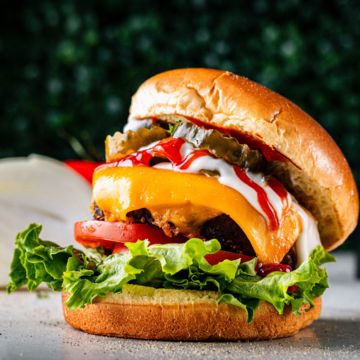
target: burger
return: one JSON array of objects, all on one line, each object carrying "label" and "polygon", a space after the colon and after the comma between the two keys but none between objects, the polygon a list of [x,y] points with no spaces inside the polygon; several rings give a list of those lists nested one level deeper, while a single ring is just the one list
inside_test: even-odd
[{"label": "burger", "polygon": [[319,124],[289,100],[250,80],[226,71],[196,68],[167,71],[145,81],[132,98],[129,118],[124,130],[106,138],[106,162],[94,170],[91,208],[94,219],[77,222],[74,227],[76,241],[84,246],[83,251],[69,246],[65,248],[39,238],[41,225],[33,224],[17,235],[8,288],[9,293],[26,284],[31,291],[44,282],[54,291],[61,291],[65,319],[71,326],[89,333],[129,338],[175,340],[241,340],[277,338],[293,335],[319,317],[321,309],[321,296],[328,286],[327,273],[322,264],[335,260],[328,252],[342,244],[356,226],[358,214],[358,194],[350,169],[343,155],[333,140]]}]

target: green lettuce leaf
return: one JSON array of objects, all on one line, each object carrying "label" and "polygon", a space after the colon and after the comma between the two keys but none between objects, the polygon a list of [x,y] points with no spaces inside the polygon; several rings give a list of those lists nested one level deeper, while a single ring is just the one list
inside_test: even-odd
[{"label": "green lettuce leaf", "polygon": [[224,261],[214,266],[210,265],[205,259],[205,255],[217,252],[221,247],[217,240],[204,241],[193,238],[182,244],[158,244],[150,246],[148,241],[141,241],[126,244],[129,250],[129,254],[116,254],[108,256],[97,268],[95,272],[76,264],[69,266],[63,274],[63,289],[70,294],[67,305],[71,310],[92,302],[94,298],[121,291],[123,284],[132,283],[156,287],[191,289],[210,289],[218,291],[225,287],[223,283],[232,281],[235,277],[239,261]]},{"label": "green lettuce leaf", "polygon": [[[296,269],[288,273],[278,272],[273,272],[263,278],[256,276],[249,277],[248,274],[239,274],[227,288],[226,290],[235,295],[239,299],[254,298],[266,301],[273,305],[280,315],[283,313],[285,305],[291,305],[294,312],[298,314],[300,307],[304,304],[309,304],[313,307],[313,299],[323,294],[328,285],[326,269],[319,267],[326,262],[336,261],[334,257],[326,252],[323,247],[319,246],[313,250],[308,260],[302,264]],[[299,290],[290,294],[287,289],[296,284]]]},{"label": "green lettuce leaf", "polygon": [[[120,292],[125,284],[135,284],[158,288],[211,290],[219,292],[218,301],[242,308],[247,315],[248,321],[251,321],[260,301],[267,301],[282,315],[285,305],[290,305],[296,314],[304,303],[313,306],[313,300],[322,294],[328,286],[326,270],[320,266],[327,262],[334,261],[333,257],[320,246],[314,250],[307,261],[290,273],[274,272],[263,278],[257,275],[256,268],[257,258],[243,263],[238,260],[225,260],[215,265],[209,264],[205,257],[220,250],[220,243],[216,240],[205,241],[194,238],[182,244],[161,244],[151,245],[146,240],[126,244],[129,250],[127,254],[114,254],[106,257],[103,252],[89,251],[82,252],[71,247],[62,248],[53,243],[39,239],[41,225],[32,224],[24,231],[18,234],[11,269],[8,291],[11,292],[26,284],[29,290],[33,290],[43,282],[56,291],[64,290],[69,296],[67,306],[72,310],[93,302],[96,297],[103,297],[108,294]],[[297,291],[289,293],[287,288],[297,285]]]},{"label": "green lettuce leaf", "polygon": [[35,224],[31,224],[27,229],[18,234],[15,242],[16,246],[11,266],[10,277],[11,281],[8,285],[7,292],[12,292],[21,286],[26,285],[30,291],[36,288],[43,282],[47,283],[50,288],[58,291],[62,289],[63,276],[68,258],[73,255],[73,251],[72,246],[62,248],[52,242],[40,240],[39,236],[42,226]]}]

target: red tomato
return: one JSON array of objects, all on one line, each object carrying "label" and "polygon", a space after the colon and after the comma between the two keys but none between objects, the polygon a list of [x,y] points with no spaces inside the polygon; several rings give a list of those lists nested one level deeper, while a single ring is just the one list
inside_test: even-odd
[{"label": "red tomato", "polygon": [[[184,238],[179,236],[173,237],[171,238],[165,235],[161,229],[145,224],[131,224],[123,222],[112,222],[92,220],[90,221],[84,221],[76,222],[74,226],[75,240],[83,245],[94,248],[102,246],[107,249],[113,250],[117,245],[128,242],[134,242],[147,239],[154,244],[177,243],[184,242]],[[118,245],[118,250],[121,249]]]},{"label": "red tomato", "polygon": [[74,170],[78,173],[86,180],[91,184],[92,182],[92,178],[95,168],[102,164],[103,163],[98,163],[89,161],[73,160],[64,161],[66,165]]},{"label": "red tomato", "polygon": [[124,244],[120,243],[116,245],[115,246],[112,251],[113,255],[115,253],[122,253],[120,254],[127,253],[129,251],[127,247]]},{"label": "red tomato", "polygon": [[292,267],[290,265],[284,264],[258,264],[256,268],[258,275],[264,277],[269,274],[273,272],[290,272],[292,271]]},{"label": "red tomato", "polygon": [[296,285],[291,285],[293,286],[289,286],[288,289],[288,293],[295,293],[299,291],[299,287]]},{"label": "red tomato", "polygon": [[[151,244],[182,243],[187,239],[181,236],[171,237],[166,236],[161,229],[145,224],[131,224],[123,222],[112,222],[92,220],[90,221],[84,221],[76,222],[74,226],[75,240],[87,247],[96,248],[101,246],[115,253],[124,253],[128,251],[124,243],[148,239]],[[214,265],[226,259],[232,260],[241,259],[242,263],[252,259],[254,257],[228,251],[221,250],[213,254],[210,254],[205,257],[210,264]],[[258,264],[256,268],[257,272],[260,276],[265,276],[274,271],[290,272],[292,270],[291,266],[284,264]],[[296,291],[297,287],[289,287],[289,291]]]},{"label": "red tomato", "polygon": [[206,255],[205,257],[208,262],[212,265],[214,265],[226,259],[233,260],[237,259],[241,259],[242,262],[250,261],[253,257],[241,254],[228,251],[221,250],[213,254]]}]

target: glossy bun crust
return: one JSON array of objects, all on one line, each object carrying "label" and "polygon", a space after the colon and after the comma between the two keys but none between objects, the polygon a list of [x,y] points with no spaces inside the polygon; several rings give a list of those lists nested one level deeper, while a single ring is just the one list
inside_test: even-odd
[{"label": "glossy bun crust", "polygon": [[191,302],[172,301],[168,303],[160,302],[133,301],[128,298],[124,301],[110,299],[98,301],[83,308],[72,311],[68,309],[64,303],[67,295],[63,295],[63,306],[65,319],[72,327],[92,334],[130,338],[158,340],[178,340],[185,341],[206,340],[228,341],[266,339],[280,338],[294,335],[301,329],[306,327],[319,317],[321,309],[321,298],[315,299],[315,306],[307,312],[303,310],[300,316],[296,316],[288,306],[283,315],[279,315],[270,303],[262,302],[255,313],[254,320],[250,323],[246,322],[244,310],[231,305],[219,304],[215,301],[210,301],[206,299],[201,299]]},{"label": "glossy bun crust", "polygon": [[279,178],[295,196],[299,202],[312,212],[318,221],[321,238],[325,248],[331,250],[340,245],[355,228],[359,212],[358,195],[354,179],[348,164],[342,153],[328,133],[312,118],[289,100],[262,86],[243,77],[224,71],[197,68],[172,70],[155,76],[144,82],[133,97],[131,106],[129,119],[142,119],[154,117],[171,121],[181,116],[193,118],[203,123],[247,135],[263,143],[283,155],[288,161],[274,161],[270,163],[271,173]]}]

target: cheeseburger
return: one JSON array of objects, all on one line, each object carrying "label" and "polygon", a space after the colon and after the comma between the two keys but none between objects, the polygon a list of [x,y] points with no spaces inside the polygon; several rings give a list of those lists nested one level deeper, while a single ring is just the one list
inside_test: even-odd
[{"label": "cheeseburger", "polygon": [[342,244],[356,226],[358,214],[358,194],[349,166],[336,144],[322,127],[292,102],[258,84],[229,72],[207,69],[177,69],[154,76],[142,84],[132,99],[129,118],[124,130],[106,138],[106,163],[97,167],[93,176],[92,219],[75,223],[75,240],[86,247],[82,251],[72,247],[62,248],[51,242],[39,239],[41,225],[32,224],[17,236],[8,289],[10,293],[25,284],[31,291],[44,282],[54,291],[61,291],[65,318],[71,326],[90,333],[130,338],[174,340],[240,340],[277,338],[293,335],[320,317],[321,297],[328,285],[327,274],[322,264],[335,260],[328,252]]}]

